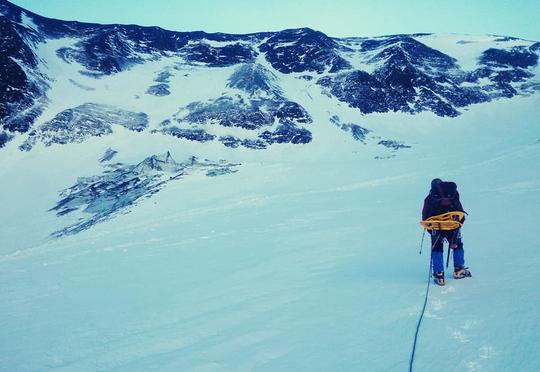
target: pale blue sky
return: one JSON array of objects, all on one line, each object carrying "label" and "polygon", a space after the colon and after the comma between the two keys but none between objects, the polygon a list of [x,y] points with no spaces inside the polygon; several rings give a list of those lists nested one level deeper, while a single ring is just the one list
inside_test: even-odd
[{"label": "pale blue sky", "polygon": [[116,23],[158,26],[172,30],[184,31],[203,30],[209,32],[243,33],[280,30],[288,28],[309,27],[322,31],[331,36],[369,36],[399,33],[438,32],[505,35],[540,41],[540,0],[344,0],[251,0],[197,0],[193,1],[171,0],[10,0],[16,4],[47,17],[101,23]]}]

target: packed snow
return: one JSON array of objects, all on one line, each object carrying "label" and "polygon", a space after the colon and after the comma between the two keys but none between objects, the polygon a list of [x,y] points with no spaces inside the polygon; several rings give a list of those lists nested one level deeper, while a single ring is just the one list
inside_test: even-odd
[{"label": "packed snow", "polygon": [[[112,136],[91,139],[83,143],[49,147],[39,146],[27,153],[10,146],[2,152],[0,194],[3,220],[0,266],[2,328],[0,362],[5,370],[176,370],[197,371],[299,370],[402,371],[408,367],[413,337],[427,283],[429,254],[418,255],[422,232],[418,224],[421,205],[432,177],[457,181],[469,217],[463,230],[467,263],[474,277],[460,281],[449,279],[446,287],[432,287],[416,350],[415,370],[532,371],[540,369],[538,329],[540,296],[535,288],[536,267],[540,262],[536,229],[539,216],[540,99],[536,96],[477,105],[456,119],[441,118],[428,113],[418,115],[384,114],[359,117],[349,108],[337,107],[335,113],[345,122],[354,120],[381,137],[400,140],[413,145],[382,161],[374,157],[393,154],[393,150],[369,142],[364,145],[326,121],[325,106],[299,91],[297,96],[313,116],[314,142],[305,146],[277,145],[263,151],[226,148],[216,143],[203,144],[117,128]],[[100,174],[99,158],[111,147],[118,152],[113,160],[128,163],[169,150],[177,160],[194,156],[242,163],[237,172],[210,179],[202,174],[176,181],[129,211],[78,234],[55,240],[49,234],[65,226],[65,220],[48,211],[59,199],[59,192],[81,177]]]},{"label": "packed snow", "polygon": [[[8,371],[74,370],[189,371],[405,371],[409,365],[415,328],[421,311],[429,273],[429,242],[426,236],[421,256],[420,211],[432,178],[456,181],[468,216],[463,232],[466,262],[474,277],[456,281],[448,273],[446,287],[431,287],[425,316],[420,331],[413,370],[486,371],[540,371],[540,295],[534,280],[540,260],[537,224],[540,219],[540,94],[466,106],[457,118],[439,117],[428,111],[413,115],[395,112],[366,115],[323,93],[316,81],[301,78],[317,74],[279,74],[261,54],[255,61],[273,73],[286,98],[303,106],[314,121],[305,125],[314,137],[308,145],[275,144],[264,150],[226,147],[216,141],[202,143],[149,132],[188,104],[238,92],[226,84],[238,66],[212,68],[189,65],[177,55],[136,65],[120,73],[96,78],[80,73],[86,69],[75,62],[65,63],[54,51],[78,42],[74,39],[60,39],[37,45],[41,69],[57,79],[49,81],[48,106],[35,124],[38,128],[64,110],[85,105],[113,105],[119,109],[148,115],[148,131],[136,132],[116,124],[103,137],[89,137],[83,142],[48,146],[38,141],[29,153],[18,149],[25,139],[20,135],[0,150],[0,320],[0,369]],[[58,238],[56,233],[92,217],[79,210],[72,215],[57,214],[54,208],[73,188],[118,181],[104,170],[104,161],[141,183],[146,180],[131,167],[168,152],[179,161],[196,157],[203,164],[234,164],[234,171],[220,166],[154,186],[169,174],[149,177],[151,197],[130,197],[129,205],[77,233]],[[483,50],[499,40],[490,36],[486,40],[459,35],[435,37],[428,34],[417,39],[452,56],[466,69],[474,69],[478,42]],[[161,78],[171,94],[159,97],[145,92]],[[471,48],[461,57],[453,46],[461,42]],[[348,54],[354,68],[366,62]],[[355,138],[353,128],[361,128],[362,138]],[[229,133],[229,129],[213,128],[213,133]]]}]

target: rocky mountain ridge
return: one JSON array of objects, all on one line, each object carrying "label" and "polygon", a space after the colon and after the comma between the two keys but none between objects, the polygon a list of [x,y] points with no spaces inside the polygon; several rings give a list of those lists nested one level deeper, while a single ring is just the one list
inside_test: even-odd
[{"label": "rocky mountain ridge", "polygon": [[[472,69],[461,66],[458,59],[423,42],[432,34],[394,35],[371,38],[334,38],[308,28],[241,35],[198,32],[174,32],[155,27],[144,27],[133,25],[102,25],[50,19],[31,13],[4,0],[0,0],[0,148],[17,136],[25,137],[21,150],[29,150],[38,142],[48,145],[82,141],[87,137],[109,135],[115,123],[131,130],[163,134],[194,141],[220,141],[224,146],[263,149],[275,143],[305,144],[312,141],[313,117],[303,104],[292,98],[296,94],[283,87],[284,78],[292,77],[311,86],[315,83],[319,95],[327,96],[335,105],[342,103],[364,115],[389,112],[415,114],[426,111],[445,117],[457,117],[470,105],[521,95],[536,94],[540,89],[540,82],[537,73],[540,43],[505,37],[490,37],[490,44],[475,57],[476,64]],[[51,92],[58,81],[67,78],[51,67],[50,56],[44,57],[45,52],[53,56],[56,64],[78,70],[69,80],[74,94],[100,90],[78,81],[86,78],[98,82],[128,73],[137,67],[165,60],[175,60],[173,68],[160,70],[145,90],[146,95],[161,99],[175,98],[175,79],[179,72],[188,80],[190,70],[228,73],[227,83],[216,87],[205,100],[194,99],[173,109],[159,111],[162,120],[156,122],[149,111],[121,107],[105,102],[87,101],[53,112],[56,101],[51,99]],[[464,48],[477,40],[458,40],[453,47]],[[325,125],[335,125],[330,118],[335,115],[329,105],[329,117]]]}]

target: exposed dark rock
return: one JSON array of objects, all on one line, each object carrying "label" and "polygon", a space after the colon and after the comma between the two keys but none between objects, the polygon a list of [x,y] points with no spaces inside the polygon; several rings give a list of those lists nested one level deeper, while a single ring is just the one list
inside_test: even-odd
[{"label": "exposed dark rock", "polygon": [[223,175],[230,174],[238,172],[238,170],[227,167],[223,167],[219,168],[215,168],[211,169],[206,172],[206,176],[210,177],[214,177]]},{"label": "exposed dark rock", "polygon": [[350,64],[338,54],[338,50],[344,49],[331,38],[320,32],[308,28],[285,30],[275,34],[259,47],[260,51],[266,54],[266,58],[272,65],[277,70],[284,73],[313,71],[321,73],[328,69],[331,72],[335,72],[345,69],[350,68]]},{"label": "exposed dark rock", "polygon": [[116,107],[112,106],[91,103],[87,103],[71,109],[65,110],[58,114],[51,120],[40,126],[35,134],[30,136],[21,149],[25,150],[29,150],[38,139],[47,146],[54,144],[64,144],[74,142],[79,143],[92,136],[104,136],[112,133],[112,125],[120,125],[134,131],[142,131],[148,126],[148,116],[143,113],[137,113],[120,109]]},{"label": "exposed dark rock", "polygon": [[325,91],[365,113],[396,111],[415,113],[428,110],[439,116],[453,117],[459,115],[457,108],[488,101],[497,96],[489,94],[479,87],[462,86],[463,81],[476,82],[482,75],[466,74],[462,72],[454,59],[407,36],[399,36],[362,41],[362,51],[376,54],[368,61],[379,65],[372,74],[362,71],[352,71],[322,78],[317,83],[323,87]]},{"label": "exposed dark rock", "polygon": [[265,95],[270,98],[281,98],[283,93],[278,84],[276,76],[270,71],[259,64],[244,64],[237,68],[235,72],[231,76],[228,81],[228,86],[234,88],[244,91],[253,96],[256,95]]},{"label": "exposed dark rock", "polygon": [[364,41],[361,46],[363,52],[377,52],[372,58],[370,62],[379,62],[384,61],[384,65],[380,71],[381,74],[386,75],[398,67],[409,66],[422,67],[426,72],[430,71],[435,73],[439,73],[457,68],[456,59],[429,47],[422,43],[407,35],[397,35],[379,39]]},{"label": "exposed dark rock", "polygon": [[496,49],[492,48],[483,52],[479,62],[485,65],[498,67],[499,66],[505,66],[525,68],[537,65],[538,61],[538,55],[535,54],[522,47],[515,47],[510,50]]},{"label": "exposed dark rock", "polygon": [[113,148],[108,148],[104,154],[99,160],[101,162],[107,162],[111,160],[118,152],[117,151],[112,149]]},{"label": "exposed dark rock", "polygon": [[135,64],[159,58],[169,53],[177,53],[192,40],[202,40],[207,34],[201,32],[185,33],[168,31],[157,27],[144,27],[133,25],[104,25],[80,24],[82,35],[72,35],[80,37],[81,41],[74,46],[62,48],[57,51],[58,56],[69,62],[76,61],[97,75],[102,74],[106,75],[116,73],[130,68]]},{"label": "exposed dark rock", "polygon": [[195,62],[204,63],[211,67],[220,67],[232,65],[240,63],[245,63],[253,61],[255,57],[255,52],[251,47],[246,45],[237,43],[223,46],[224,47],[213,47],[202,42],[190,46],[186,46],[183,50],[188,61]]},{"label": "exposed dark rock", "polygon": [[86,91],[95,91],[95,88],[87,86],[84,85],[72,79],[69,79],[69,82],[75,86]]},{"label": "exposed dark rock", "polygon": [[184,162],[177,163],[168,151],[166,154],[158,156],[152,155],[136,165],[126,165],[119,163],[111,165],[100,175],[79,178],[76,185],[61,191],[59,202],[49,211],[54,211],[59,218],[78,211],[82,212],[75,222],[64,228],[53,233],[53,237],[60,237],[81,232],[99,223],[114,217],[119,214],[128,212],[141,199],[150,197],[161,190],[168,183],[186,176],[187,170],[192,173],[198,170],[206,172],[208,176],[212,177],[236,172],[233,168],[239,165],[229,163],[225,161],[214,162],[209,160],[200,161],[195,157],[191,157]]},{"label": "exposed dark rock", "polygon": [[313,122],[310,116],[304,108],[295,102],[289,101],[284,101],[279,103],[275,112],[275,116],[280,119],[280,123],[297,122],[295,123],[309,124]]},{"label": "exposed dark rock", "polygon": [[274,132],[265,131],[258,136],[265,140],[268,144],[277,143],[305,144],[311,142],[312,138],[311,132],[306,129],[297,127],[293,125],[288,124],[284,124],[278,126]]},{"label": "exposed dark rock", "polygon": [[349,127],[352,134],[353,138],[359,141],[364,141],[366,136],[370,131],[356,124],[348,124],[348,128]]},{"label": "exposed dark rock", "polygon": [[75,61],[83,65],[90,70],[105,74],[109,74],[119,72],[129,68],[134,64],[143,62],[143,58],[139,56],[135,49],[121,30],[109,29],[77,44],[75,48],[71,47],[67,47],[57,50],[57,55],[69,63]]},{"label": "exposed dark rock", "polygon": [[228,135],[230,136],[223,136],[219,138],[219,141],[223,143],[224,145],[228,147],[235,148],[239,147],[241,144],[241,140],[238,138]]},{"label": "exposed dark rock", "polygon": [[494,40],[496,42],[505,42],[519,40],[518,38],[507,36],[502,36],[504,37],[499,37]]},{"label": "exposed dark rock", "polygon": [[0,148],[4,147],[13,137],[14,136],[10,134],[5,132],[0,132]]},{"label": "exposed dark rock", "polygon": [[217,99],[204,103],[196,102],[189,105],[185,108],[190,112],[187,115],[175,118],[178,123],[186,122],[193,125],[216,124],[227,127],[238,127],[250,130],[254,130],[267,126],[272,126],[276,119],[282,119],[286,118],[292,121],[300,123],[310,123],[312,120],[308,113],[300,106],[294,102],[286,101],[278,101],[263,99],[251,100],[247,102],[240,97],[223,96]]},{"label": "exposed dark rock", "polygon": [[153,80],[160,83],[169,83],[170,79],[170,78],[173,74],[171,72],[167,71],[163,71],[158,74],[158,76]]},{"label": "exposed dark rock", "polygon": [[359,108],[363,113],[398,111],[413,113],[429,110],[440,116],[455,116],[459,114],[447,100],[453,95],[453,91],[462,89],[457,87],[449,88],[447,79],[440,78],[443,74],[454,74],[458,67],[454,59],[419,42],[409,36],[397,35],[399,36],[363,41],[362,46],[362,51],[375,53],[369,62],[381,64],[372,74],[362,71],[355,71],[338,75],[331,81],[318,81],[321,85],[330,87],[330,92],[339,99],[348,103],[353,107]]},{"label": "exposed dark rock", "polygon": [[[251,134],[246,136],[251,138],[243,139],[230,135],[222,135],[219,139],[225,146],[235,148],[241,146],[257,149],[265,148],[274,143],[307,143],[311,141],[311,133],[307,130],[296,126],[296,124],[310,124],[312,120],[308,113],[299,105],[282,97],[280,90],[274,88],[272,76],[268,76],[265,70],[261,69],[256,65],[246,65],[238,68],[229,81],[229,86],[249,93],[253,98],[247,101],[239,95],[231,96],[226,95],[214,100],[210,100],[206,103],[194,102],[183,108],[171,120],[167,119],[160,124],[163,128],[159,132],[185,138],[185,131],[191,132],[195,129],[180,129],[179,126],[199,126],[219,125],[224,127],[241,128],[253,132],[258,132],[259,139],[254,140]],[[196,129],[196,133],[204,136],[198,140],[207,140],[214,139],[214,136],[206,136],[201,133],[201,129]],[[239,76],[241,71],[248,75]],[[272,97],[272,99],[260,97]]]},{"label": "exposed dark rock", "polygon": [[37,59],[28,41],[22,38],[23,27],[12,23],[7,17],[0,15],[0,119],[3,129],[13,132],[25,133],[29,130],[35,120],[43,112],[44,98],[44,92],[48,87],[43,78],[36,71]]},{"label": "exposed dark rock", "polygon": [[205,142],[214,140],[216,136],[209,134],[205,130],[201,129],[188,129],[180,128],[173,126],[154,131],[157,132],[174,136],[174,137],[187,139],[193,141]]},{"label": "exposed dark rock", "polygon": [[184,121],[193,124],[204,124],[213,123],[228,127],[240,127],[246,129],[253,130],[265,126],[269,126],[273,124],[274,120],[272,115],[265,110],[261,110],[267,107],[267,102],[255,101],[246,102],[241,99],[234,99],[231,97],[225,96],[209,102],[205,104],[197,102],[186,106],[190,113],[183,117],[176,119],[180,122]]},{"label": "exposed dark rock", "polygon": [[402,142],[391,140],[382,140],[378,142],[378,144],[394,150],[397,150],[407,148],[411,148],[411,146],[403,144]]},{"label": "exposed dark rock", "polygon": [[481,78],[490,80],[492,84],[489,84],[482,87],[483,93],[492,98],[510,98],[523,92],[518,91],[511,83],[523,83],[522,86],[530,90],[538,90],[538,86],[534,82],[534,74],[527,70],[529,67],[536,66],[538,62],[538,56],[531,51],[531,47],[527,48],[523,47],[514,47],[510,50],[496,49],[492,48],[485,51],[478,61],[484,66],[472,72],[467,77],[467,81],[476,82]]},{"label": "exposed dark rock", "polygon": [[[337,39],[308,28],[242,35],[198,32],[174,32],[155,27],[144,27],[133,25],[104,25],[48,19],[22,9],[4,0],[0,1],[0,148],[17,133],[27,133],[28,139],[20,148],[29,150],[37,140],[46,144],[77,142],[89,137],[110,134],[112,124],[124,125],[133,130],[144,130],[148,119],[134,118],[135,113],[128,113],[130,124],[116,123],[112,108],[82,106],[62,112],[38,129],[33,125],[47,106],[48,83],[59,78],[37,61],[46,60],[36,55],[37,46],[52,39],[64,38],[74,40],[54,52],[68,63],[76,62],[82,66],[80,74],[100,79],[129,69],[134,65],[171,57],[183,60],[181,64],[172,64],[157,72],[147,93],[158,96],[170,95],[172,75],[179,70],[187,78],[186,63],[190,69],[238,66],[226,85],[237,94],[222,93],[222,97],[190,104],[162,123],[164,133],[194,140],[208,141],[215,138],[202,128],[213,124],[231,128],[234,140],[225,135],[219,139],[226,146],[264,147],[276,142],[304,143],[312,135],[301,125],[311,123],[312,119],[303,107],[291,100],[280,86],[279,74],[256,62],[265,57],[273,68],[282,73],[298,73],[297,78],[309,82],[315,74],[323,74],[317,82],[326,96],[333,97],[366,114],[397,111],[413,114],[429,110],[438,116],[458,116],[461,108],[498,98],[530,94],[540,89],[540,84],[532,67],[538,65],[540,45],[509,37],[492,37],[502,47],[485,50],[479,59],[480,67],[472,71],[463,71],[455,59],[422,43],[422,34],[400,35],[372,38],[355,38]],[[358,139],[366,137],[363,128],[352,123],[338,124]],[[354,70],[345,57],[369,66],[369,71]],[[89,91],[97,88],[81,84],[75,78],[68,80],[76,87]],[[236,138],[241,129],[250,130],[245,139]],[[458,46],[471,41],[457,41]]]},{"label": "exposed dark rock", "polygon": [[168,84],[161,83],[149,87],[145,93],[157,96],[165,96],[170,95],[169,86]]},{"label": "exposed dark rock", "polygon": [[267,142],[263,140],[255,140],[249,139],[245,139],[241,141],[241,145],[248,148],[260,150],[261,149],[265,149],[267,146]]},{"label": "exposed dark rock", "polygon": [[342,123],[340,119],[337,115],[333,115],[330,119],[330,122],[338,127],[342,130],[346,132],[350,132],[353,138],[358,141],[364,142],[368,133],[371,131],[365,128],[364,128],[359,125],[351,123]]},{"label": "exposed dark rock", "polygon": [[534,76],[535,75],[531,73],[522,69],[511,69],[505,70],[497,71],[493,74],[491,80],[495,82],[503,82],[507,83],[512,82],[521,82],[525,81]]},{"label": "exposed dark rock", "polygon": [[363,113],[381,112],[385,112],[389,110],[387,100],[387,96],[382,83],[368,73],[363,71],[353,71],[353,72],[336,75],[335,77],[326,77],[318,81],[318,84],[330,88],[330,92],[340,100],[349,103],[351,107],[359,108]]},{"label": "exposed dark rock", "polygon": [[236,148],[240,146],[244,147],[258,150],[267,148],[268,142],[262,139],[241,139],[233,136],[227,135],[229,136],[223,136],[219,138],[219,141],[223,143],[226,147]]}]

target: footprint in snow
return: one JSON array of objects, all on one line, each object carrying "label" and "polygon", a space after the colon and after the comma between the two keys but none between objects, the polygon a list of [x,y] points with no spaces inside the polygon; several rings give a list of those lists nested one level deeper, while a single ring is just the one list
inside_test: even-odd
[{"label": "footprint in snow", "polygon": [[443,320],[444,318],[434,313],[432,313],[428,311],[425,312],[425,317],[428,318],[438,320]]},{"label": "footprint in snow", "polygon": [[431,299],[429,304],[428,309],[425,313],[426,317],[439,320],[444,319],[438,313],[444,308],[447,302],[437,298],[432,298],[434,299]]},{"label": "footprint in snow", "polygon": [[472,372],[479,371],[480,366],[479,365],[478,363],[472,361],[468,361],[470,362],[467,362],[467,370]]},{"label": "footprint in snow", "polygon": [[433,299],[431,302],[432,308],[433,310],[438,311],[442,310],[444,307],[446,303],[446,302],[439,299]]},{"label": "footprint in snow", "polygon": [[456,290],[454,286],[450,285],[446,286],[445,286],[443,290],[441,290],[441,294],[443,294],[454,293]]},{"label": "footprint in snow", "polygon": [[450,332],[452,337],[456,340],[462,343],[466,343],[469,342],[468,336],[462,331],[458,329],[449,329]]},{"label": "footprint in snow", "polygon": [[466,332],[470,330],[475,326],[476,322],[475,320],[466,320],[462,325],[455,329],[449,328],[449,330],[453,338],[458,341],[462,343],[466,343],[469,342],[469,339]]},{"label": "footprint in snow", "polygon": [[463,330],[468,330],[472,328],[476,325],[477,322],[474,320],[466,320],[463,325],[459,327]]},{"label": "footprint in snow", "polygon": [[467,331],[471,330],[476,325],[476,321],[471,319],[468,319],[461,325],[457,328],[448,328],[449,331],[452,336],[453,339],[463,343],[469,342],[469,338],[467,334]]},{"label": "footprint in snow", "polygon": [[479,362],[484,361],[490,359],[498,354],[495,348],[491,345],[483,345],[479,350],[479,355],[478,353],[479,360],[477,361],[468,361],[466,365],[468,370],[471,371],[479,371],[483,369],[481,363]]},{"label": "footprint in snow", "polygon": [[480,351],[479,357],[482,359],[486,360],[489,359],[498,354],[495,348],[491,345],[484,345],[486,346],[482,346],[479,351]]}]

